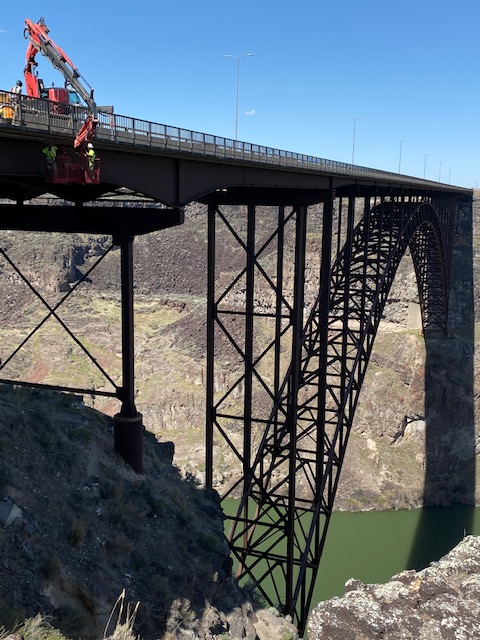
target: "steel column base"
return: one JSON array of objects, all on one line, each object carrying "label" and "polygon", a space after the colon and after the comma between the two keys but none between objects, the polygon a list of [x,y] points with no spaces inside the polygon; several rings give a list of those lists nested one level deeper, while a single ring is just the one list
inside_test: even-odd
[{"label": "steel column base", "polygon": [[145,430],[143,424],[143,415],[137,412],[134,416],[125,416],[119,413],[114,416],[114,450],[119,453],[127,464],[138,474],[143,473],[143,438]]}]

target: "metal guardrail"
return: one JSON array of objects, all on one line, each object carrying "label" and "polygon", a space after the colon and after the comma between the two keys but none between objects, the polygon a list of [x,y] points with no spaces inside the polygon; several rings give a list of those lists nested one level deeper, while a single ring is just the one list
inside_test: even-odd
[{"label": "metal guardrail", "polygon": [[[441,183],[399,174],[283,150],[194,131],[168,125],[155,123],[135,118],[102,111],[99,106],[99,124],[96,130],[96,140],[101,141],[219,159],[240,161],[249,163],[332,174],[419,186],[434,186],[438,189]],[[31,130],[40,131],[51,134],[66,134],[74,137],[82,125],[88,112],[85,107],[55,103],[48,100],[20,96],[12,124]],[[0,90],[0,108],[3,101],[14,105],[17,96],[9,92]],[[454,190],[463,190],[468,193],[472,190],[453,187]],[[451,185],[442,185],[444,189]]]}]

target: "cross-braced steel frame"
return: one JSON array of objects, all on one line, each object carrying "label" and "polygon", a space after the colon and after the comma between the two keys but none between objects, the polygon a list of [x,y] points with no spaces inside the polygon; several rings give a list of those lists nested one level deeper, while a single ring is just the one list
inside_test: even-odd
[{"label": "cross-braced steel frame", "polygon": [[[278,206],[267,212],[251,203],[240,211],[214,203],[209,204],[209,275],[207,333],[207,484],[213,486],[214,478],[223,473],[222,464],[236,470],[224,498],[239,497],[237,511],[231,516],[230,547],[238,565],[237,576],[252,583],[270,603],[292,616],[300,630],[304,631],[356,406],[376,334],[399,263],[409,249],[416,272],[424,331],[446,332],[452,233],[457,200],[452,197],[431,197],[408,194],[381,195],[350,193],[336,194],[332,190],[314,212],[306,206]],[[232,269],[221,271],[218,255],[224,252],[228,237]]]},{"label": "cross-braced steel frame", "polygon": [[[52,306],[35,287],[3,248],[0,248],[0,255],[43,306],[46,314],[18,343],[9,353],[4,353],[0,366],[0,376],[23,350],[47,321],[51,318],[55,320],[77,346],[99,375],[103,383],[103,388],[85,388],[66,385],[30,382],[16,378],[0,377],[0,384],[22,386],[98,396],[117,398],[121,403],[121,410],[114,418],[114,432],[115,448],[137,473],[141,473],[143,468],[143,432],[142,415],[137,411],[134,401],[134,320],[133,297],[133,237],[126,234],[119,234],[113,238],[112,242],[80,279]],[[120,249],[121,332],[122,348],[122,384],[118,384],[102,365],[85,344],[69,327],[61,315],[62,308],[83,282],[87,281],[103,260],[116,247]]]}]

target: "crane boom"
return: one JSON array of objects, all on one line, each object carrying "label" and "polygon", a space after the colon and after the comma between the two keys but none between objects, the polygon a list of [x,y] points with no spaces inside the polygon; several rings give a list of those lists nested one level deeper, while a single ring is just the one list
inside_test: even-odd
[{"label": "crane boom", "polygon": [[[27,95],[41,98],[38,80],[34,72],[37,65],[36,56],[39,51],[48,58],[52,65],[61,72],[65,80],[65,87],[71,86],[85,103],[89,110],[87,117],[74,142],[75,149],[81,149],[94,137],[98,119],[97,106],[93,96],[94,91],[80,73],[78,69],[60,47],[48,36],[49,30],[42,16],[36,24],[29,19],[25,19],[24,37],[30,40],[26,54],[26,64],[24,71]],[[83,85],[80,79],[87,85],[88,89]]]}]

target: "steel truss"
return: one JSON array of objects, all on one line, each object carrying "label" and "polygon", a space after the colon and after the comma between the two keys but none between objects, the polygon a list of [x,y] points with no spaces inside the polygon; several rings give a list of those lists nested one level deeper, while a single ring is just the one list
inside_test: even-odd
[{"label": "steel truss", "polygon": [[[133,237],[122,232],[113,238],[112,242],[89,269],[56,304],[51,305],[31,283],[27,277],[9,256],[5,249],[0,248],[0,254],[14,271],[19,279],[25,284],[41,303],[45,309],[46,314],[17,345],[10,353],[4,354],[0,366],[0,372],[4,371],[8,366],[49,319],[53,317],[89,361],[105,383],[105,389],[77,387],[57,384],[50,384],[0,377],[0,384],[48,389],[56,391],[117,398],[121,403],[120,412],[114,416],[114,447],[138,474],[143,471],[143,432],[142,415],[137,411],[134,401],[134,319],[133,296]],[[82,283],[86,281],[114,247],[119,247],[120,251],[122,368],[122,384],[117,384],[114,379],[99,362],[91,351],[69,327],[60,315],[62,308]]]},{"label": "steel truss", "polygon": [[19,280],[23,282],[44,307],[46,314],[17,345],[10,353],[4,354],[0,366],[0,371],[6,368],[14,359],[28,342],[30,342],[40,329],[50,318],[54,318],[92,364],[103,379],[112,390],[105,390],[29,382],[24,380],[0,378],[0,383],[8,385],[42,388],[58,391],[64,391],[119,398],[122,394],[122,390],[89,350],[67,325],[59,314],[60,310],[80,286],[84,282],[88,280],[92,273],[110,252],[115,247],[112,243],[76,283],[52,306],[38,290],[34,287],[26,276],[4,248],[0,248],[0,254],[18,276]]},{"label": "steel truss", "polygon": [[[182,207],[168,206],[141,192],[127,187],[117,186],[106,191],[104,186],[92,189],[76,185],[56,185],[55,194],[44,192],[44,184],[13,179],[1,182],[2,198],[0,204],[2,215],[2,229],[56,233],[85,233],[111,236],[112,243],[84,276],[52,307],[35,288],[1,247],[0,253],[23,282],[45,307],[46,317],[8,354],[2,353],[3,362],[0,361],[0,376],[5,374],[5,368],[34,336],[47,320],[54,318],[91,363],[106,387],[102,389],[76,388],[71,385],[59,385],[36,383],[25,380],[0,378],[0,383],[84,394],[117,398],[121,404],[120,410],[114,417],[114,448],[137,473],[143,473],[143,416],[137,410],[135,404],[134,351],[133,243],[136,236],[179,225],[185,221]],[[61,318],[61,308],[114,247],[119,247],[120,257],[121,355],[121,384],[117,383]]]},{"label": "steel truss", "polygon": [[[207,483],[210,487],[225,458],[238,479],[232,482],[224,497],[239,497],[238,509],[231,519],[230,548],[238,564],[237,578],[251,582],[269,603],[292,616],[300,631],[304,631],[353,419],[376,334],[394,277],[402,257],[409,248],[416,272],[424,331],[446,331],[452,234],[456,202],[454,198],[435,199],[410,195],[361,196],[349,194],[336,198],[332,191],[322,204],[312,233],[306,231],[312,215],[306,206],[276,208],[274,230],[265,232],[265,214],[249,203],[243,222],[217,204],[209,204],[209,275],[207,333]],[[317,234],[318,286],[311,305],[306,294],[306,280],[311,277],[311,265],[307,263],[307,242]],[[230,237],[232,259],[242,253],[243,260],[234,259],[239,269],[229,278],[219,272],[217,253],[225,250],[225,236]],[[226,380],[223,365],[227,362],[230,373]]]}]

